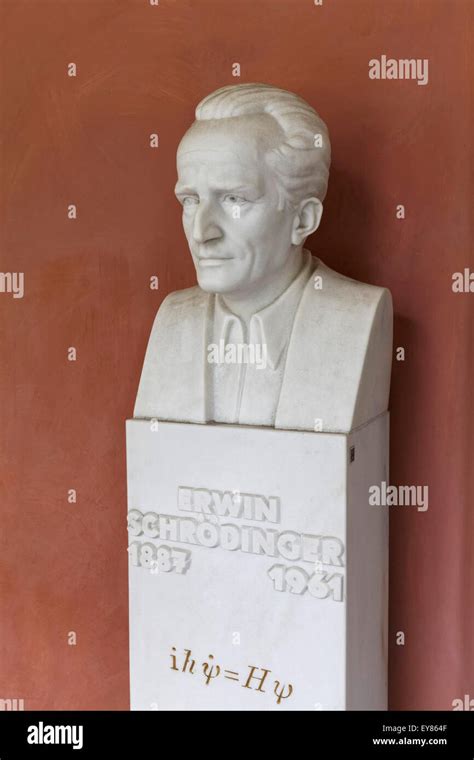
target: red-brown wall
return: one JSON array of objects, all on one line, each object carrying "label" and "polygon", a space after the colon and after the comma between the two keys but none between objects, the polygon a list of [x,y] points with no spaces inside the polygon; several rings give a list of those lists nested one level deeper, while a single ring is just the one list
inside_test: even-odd
[{"label": "red-brown wall", "polygon": [[[392,289],[396,314],[395,345],[405,347],[405,362],[394,361],[391,403],[391,482],[429,486],[429,510],[391,508],[390,649],[390,706],[394,709],[451,709],[453,699],[474,695],[473,614],[472,404],[472,295],[452,293],[451,274],[471,265],[468,217],[472,193],[468,148],[468,54],[469,0],[326,0],[319,7],[311,0],[162,0],[154,7],[146,0],[2,0],[1,106],[2,110],[1,271],[25,272],[24,299],[1,293],[1,605],[0,698],[24,698],[26,709],[128,709],[128,684],[125,419],[131,416],[146,343],[155,311],[166,293],[195,283],[174,195],[176,146],[202,96],[225,84],[259,80],[296,91],[313,104],[329,125],[333,148],[333,165],[322,227],[308,244],[326,263],[345,274]],[[396,58],[429,58],[429,83],[369,80],[368,61],[384,54]],[[77,204],[78,219],[67,219],[67,205]],[[150,276],[159,275],[160,291],[149,290]],[[159,149],[149,148],[149,134],[159,134]],[[406,219],[396,219],[396,204],[405,204]],[[77,348],[77,362],[67,361],[67,348]],[[241,63],[241,79],[231,76],[234,62]],[[77,504],[68,503],[68,489],[77,489]],[[77,64],[77,77],[67,77],[67,64]],[[68,646],[69,631],[77,632],[77,646]],[[398,631],[405,632],[405,646],[395,644]]]}]

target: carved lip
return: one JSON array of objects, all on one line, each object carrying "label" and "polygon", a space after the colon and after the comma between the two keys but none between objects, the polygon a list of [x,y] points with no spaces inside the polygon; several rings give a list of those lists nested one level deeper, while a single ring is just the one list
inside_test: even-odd
[{"label": "carved lip", "polygon": [[205,267],[219,266],[226,261],[232,260],[235,257],[199,257],[198,260],[200,266]]}]

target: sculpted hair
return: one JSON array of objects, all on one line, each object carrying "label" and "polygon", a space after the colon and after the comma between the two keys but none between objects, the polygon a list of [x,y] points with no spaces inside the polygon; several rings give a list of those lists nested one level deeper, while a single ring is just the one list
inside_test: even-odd
[{"label": "sculpted hair", "polygon": [[323,201],[327,190],[331,153],[328,129],[323,121],[312,107],[298,95],[273,86],[257,83],[222,87],[207,96],[196,107],[195,116],[198,121],[257,114],[268,114],[274,118],[285,135],[282,142],[279,146],[268,151],[266,157],[267,161],[280,180],[279,184],[287,202],[294,204],[305,198],[313,196]]}]

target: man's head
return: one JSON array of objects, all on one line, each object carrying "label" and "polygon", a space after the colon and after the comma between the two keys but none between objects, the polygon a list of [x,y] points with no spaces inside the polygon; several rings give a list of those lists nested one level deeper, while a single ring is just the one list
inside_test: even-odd
[{"label": "man's head", "polygon": [[181,140],[177,156],[178,180],[175,191],[183,207],[183,224],[201,288],[209,292],[247,296],[257,290],[263,282],[290,265],[291,257],[302,247],[307,236],[318,228],[322,212],[322,202],[326,193],[330,160],[330,146],[327,128],[314,110],[300,97],[284,90],[261,84],[245,84],[221,88],[203,99],[196,108],[196,120]]}]

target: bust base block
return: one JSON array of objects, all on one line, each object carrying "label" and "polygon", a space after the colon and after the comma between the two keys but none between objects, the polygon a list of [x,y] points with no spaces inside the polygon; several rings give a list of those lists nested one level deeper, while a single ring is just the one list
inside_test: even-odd
[{"label": "bust base block", "polygon": [[318,433],[225,425],[203,425],[136,420],[127,420],[127,444],[131,709],[142,710],[383,710],[387,708],[387,632],[388,508],[369,504],[369,487],[388,480],[388,413],[348,434]]}]

